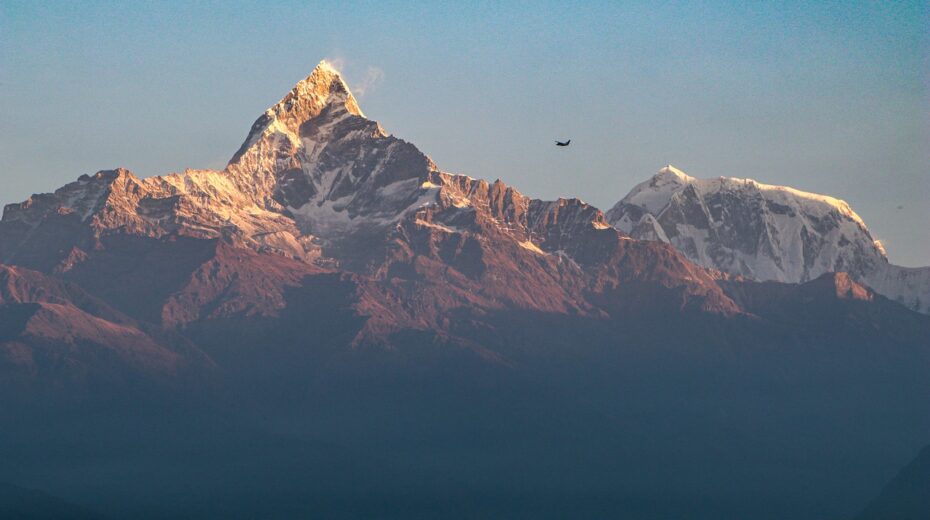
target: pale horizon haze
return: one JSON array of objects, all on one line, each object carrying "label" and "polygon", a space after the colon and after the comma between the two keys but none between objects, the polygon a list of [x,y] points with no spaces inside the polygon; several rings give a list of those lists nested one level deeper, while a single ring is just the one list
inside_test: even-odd
[{"label": "pale horizon haze", "polygon": [[[668,162],[696,177],[734,176],[830,195],[847,201],[885,245],[891,262],[907,266],[930,265],[930,6],[925,2],[695,2],[691,3],[607,2],[480,2],[469,5],[419,5],[401,2],[202,2],[6,2],[0,8],[0,205],[22,201],[33,193],[50,192],[83,174],[122,166],[144,177],[192,168],[222,169],[245,137],[253,121],[325,57],[341,69],[365,114],[394,135],[414,143],[444,170],[492,180],[498,177],[528,195],[541,198],[579,197],[605,210]],[[557,149],[552,141],[571,138],[571,147]]]}]

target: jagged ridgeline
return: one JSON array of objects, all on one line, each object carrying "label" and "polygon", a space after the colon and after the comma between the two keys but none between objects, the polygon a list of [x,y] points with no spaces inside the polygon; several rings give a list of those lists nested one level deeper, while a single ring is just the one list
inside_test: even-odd
[{"label": "jagged ridgeline", "polygon": [[806,282],[829,272],[847,272],[856,279],[885,296],[920,312],[930,313],[930,267],[910,268],[889,264],[882,242],[873,238],[864,222],[844,201],[787,187],[762,184],[754,180],[722,177],[714,179],[696,179],[669,165],[648,180],[638,185],[607,213],[608,220],[619,229],[637,239],[662,241],[673,245],[695,263],[757,281]]},{"label": "jagged ridgeline", "polygon": [[379,516],[388,509],[400,516],[560,516],[654,518],[819,518],[853,513],[930,429],[930,317],[907,308],[925,309],[923,277],[889,265],[857,215],[842,202],[744,180],[699,181],[669,167],[636,189],[607,215],[579,199],[536,200],[510,186],[443,171],[428,156],[366,117],[338,72],[324,62],[257,120],[223,171],[199,170],[141,179],[124,169],[100,171],[5,209],[0,225],[0,391],[0,479],[117,517],[237,517]]}]

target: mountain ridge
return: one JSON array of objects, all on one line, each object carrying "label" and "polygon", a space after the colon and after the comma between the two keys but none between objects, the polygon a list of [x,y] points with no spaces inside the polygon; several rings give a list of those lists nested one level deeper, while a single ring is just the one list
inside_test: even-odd
[{"label": "mountain ridge", "polygon": [[[838,274],[831,285],[809,283],[802,292],[752,284],[715,265],[701,267],[681,244],[668,240],[661,221],[666,219],[664,187],[682,188],[667,196],[682,212],[697,209],[710,222],[708,207],[687,206],[689,200],[702,200],[694,185],[700,181],[670,166],[634,190],[644,208],[636,226],[615,208],[606,214],[579,199],[537,200],[498,180],[491,182],[444,171],[412,144],[390,135],[376,122],[366,118],[339,73],[325,61],[257,119],[224,171],[194,170],[141,179],[125,169],[102,171],[5,209],[0,224],[0,261],[20,265],[77,285],[136,320],[173,331],[203,335],[229,320],[277,320],[289,316],[294,296],[314,286],[346,302],[342,312],[352,344],[390,347],[396,334],[413,330],[467,347],[489,359],[495,357],[461,331],[449,316],[466,310],[478,324],[495,313],[518,311],[583,317],[596,320],[621,320],[625,314],[647,316],[702,314],[725,317],[752,316],[757,310],[740,302],[768,291],[792,301],[817,293],[852,296],[871,301],[871,291]],[[846,218],[846,224],[868,235],[867,228],[845,203],[826,196],[804,195],[805,199],[829,206],[819,218]],[[750,190],[773,192],[790,199],[800,192],[746,180],[722,181]],[[644,235],[644,225],[653,231],[655,241]]]},{"label": "mountain ridge", "polygon": [[[0,454],[4,481],[34,482],[64,498],[78,497],[113,517],[234,517],[377,516],[389,508],[400,516],[577,516],[812,519],[840,513],[885,478],[889,462],[926,439],[930,317],[907,309],[846,274],[830,272],[800,284],[760,282],[695,263],[674,245],[617,230],[600,210],[577,199],[535,200],[500,180],[488,181],[443,171],[414,145],[390,135],[362,113],[331,66],[323,65],[257,119],[225,170],[196,170],[142,179],[123,169],[102,171],[5,209],[0,225],[0,388]],[[645,216],[641,228],[664,234],[661,219]]]},{"label": "mountain ridge", "polygon": [[697,179],[669,165],[661,169],[652,177],[636,186],[607,212],[608,221],[634,238],[672,243],[693,262],[728,273],[760,281],[772,280],[789,283],[800,283],[812,280],[828,272],[848,272],[857,280],[919,312],[930,313],[930,267],[906,268],[889,263],[884,246],[872,236],[864,222],[845,201],[784,186],[769,185],[750,179],[729,178]]},{"label": "mountain ridge", "polygon": [[[598,313],[581,292],[591,282],[608,288],[622,272],[609,264],[632,253],[676,255],[662,245],[636,246],[608,225],[601,211],[575,198],[544,201],[529,198],[499,180],[492,183],[442,171],[412,144],[388,135],[377,123],[365,118],[343,80],[330,65],[324,62],[258,119],[224,171],[197,170],[141,180],[123,168],[83,177],[51,194],[39,195],[21,204],[7,205],[0,226],[0,260],[80,278],[83,264],[107,256],[107,245],[131,235],[145,241],[181,243],[182,239],[217,240],[262,253],[276,254],[321,268],[339,268],[385,281],[401,272],[419,279],[418,269],[430,269],[416,258],[428,258],[457,270],[455,277],[476,293],[488,292],[488,306],[498,299],[529,308]],[[684,292],[716,301],[709,306],[730,313],[739,312],[710,278],[676,259],[672,270],[662,271],[660,285],[690,287]],[[511,279],[510,286],[480,280]],[[476,303],[474,297],[462,295],[461,301]]]}]

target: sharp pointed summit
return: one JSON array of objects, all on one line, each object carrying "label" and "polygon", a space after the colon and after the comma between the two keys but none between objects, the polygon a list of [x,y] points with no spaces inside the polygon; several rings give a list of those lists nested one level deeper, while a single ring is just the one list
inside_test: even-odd
[{"label": "sharp pointed summit", "polygon": [[292,143],[298,141],[302,125],[326,112],[333,118],[349,115],[365,117],[346,83],[337,69],[326,60],[322,60],[307,77],[300,81],[277,103],[266,110],[253,124],[246,139],[230,161],[230,165],[236,162],[265,135],[284,134]]},{"label": "sharp pointed summit", "polygon": [[292,125],[298,125],[316,116],[325,108],[329,106],[344,107],[350,114],[365,117],[357,103],[348,86],[337,69],[326,60],[322,60],[314,69],[309,76],[297,83],[291,91],[278,103],[265,112],[273,116],[287,126],[292,132],[298,129]]}]

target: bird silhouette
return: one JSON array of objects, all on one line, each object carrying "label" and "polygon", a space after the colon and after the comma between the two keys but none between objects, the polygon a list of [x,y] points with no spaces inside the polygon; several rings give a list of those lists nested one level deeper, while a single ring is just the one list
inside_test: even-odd
[{"label": "bird silhouette", "polygon": [[559,141],[555,141],[556,146],[569,146],[571,141],[571,139],[568,140],[564,142]]}]

